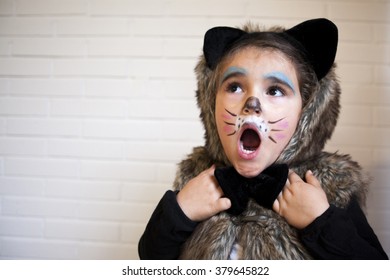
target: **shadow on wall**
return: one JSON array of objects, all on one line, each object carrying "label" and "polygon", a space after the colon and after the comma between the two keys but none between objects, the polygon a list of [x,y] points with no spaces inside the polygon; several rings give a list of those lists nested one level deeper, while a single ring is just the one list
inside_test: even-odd
[{"label": "shadow on wall", "polygon": [[390,199],[390,162],[387,161],[382,164],[378,164],[373,168],[368,170],[369,174],[372,178],[367,198],[366,213],[370,224],[374,230],[378,237],[386,253],[390,256],[390,219],[389,221],[390,214],[388,208],[389,203]]},{"label": "shadow on wall", "polygon": [[[367,198],[366,213],[369,221],[380,241],[386,253],[390,256],[390,209],[389,205],[390,197],[390,148],[388,140],[390,137],[390,110],[381,108],[384,103],[387,107],[390,102],[390,97],[389,84],[390,68],[388,64],[390,61],[390,50],[387,48],[380,47],[377,49],[383,52],[379,55],[382,59],[376,63],[374,75],[374,88],[379,90],[370,94],[367,98],[372,98],[375,105],[373,116],[373,130],[374,134],[372,138],[372,150],[373,159],[371,167],[366,169],[372,178]],[[385,43],[387,45],[390,40],[390,24],[376,26],[375,42],[380,46]],[[389,18],[390,14],[390,10],[386,9],[387,14],[385,18]]]}]

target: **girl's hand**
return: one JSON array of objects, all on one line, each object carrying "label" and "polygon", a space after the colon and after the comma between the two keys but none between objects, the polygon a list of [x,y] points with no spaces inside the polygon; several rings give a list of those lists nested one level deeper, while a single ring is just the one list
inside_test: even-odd
[{"label": "girl's hand", "polygon": [[329,204],[325,193],[321,187],[320,183],[311,171],[307,171],[305,177],[307,182],[304,182],[295,172],[291,171],[290,172],[285,186],[273,204],[273,210],[285,218],[290,225],[302,230],[328,209]]},{"label": "girl's hand", "polygon": [[187,217],[193,221],[202,221],[207,219],[222,211],[229,209],[231,207],[231,203],[229,199],[222,196],[224,195],[222,190],[218,184],[214,174],[215,166],[213,166],[199,174],[198,176],[190,180],[177,195],[177,200],[179,205]]}]

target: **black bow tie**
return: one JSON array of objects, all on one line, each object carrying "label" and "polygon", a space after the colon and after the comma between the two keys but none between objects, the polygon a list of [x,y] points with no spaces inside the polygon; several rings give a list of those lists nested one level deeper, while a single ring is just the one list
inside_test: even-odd
[{"label": "black bow tie", "polygon": [[285,185],[288,175],[288,166],[285,164],[274,164],[255,177],[251,178],[247,178],[242,176],[232,167],[217,168],[214,174],[226,197],[230,199],[232,204],[231,208],[226,211],[233,215],[240,215],[246,208],[250,198],[253,198],[258,204],[267,208],[272,209],[273,203]]}]

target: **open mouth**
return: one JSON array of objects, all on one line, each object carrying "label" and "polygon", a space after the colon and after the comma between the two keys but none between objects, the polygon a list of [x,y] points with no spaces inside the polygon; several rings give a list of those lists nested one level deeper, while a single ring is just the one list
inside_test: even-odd
[{"label": "open mouth", "polygon": [[254,154],[258,149],[260,147],[261,141],[260,137],[257,131],[251,128],[246,128],[242,133],[239,141],[240,149],[239,149],[242,154],[242,156],[246,157]]}]

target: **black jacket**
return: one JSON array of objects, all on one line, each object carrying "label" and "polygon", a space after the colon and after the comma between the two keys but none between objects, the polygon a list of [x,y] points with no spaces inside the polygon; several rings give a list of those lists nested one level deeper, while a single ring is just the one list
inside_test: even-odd
[{"label": "black jacket", "polygon": [[[314,259],[388,259],[387,255],[383,249],[377,237],[368,223],[366,217],[354,198],[346,209],[338,208],[332,205],[319,217],[304,229],[300,231],[300,235],[301,241],[312,255]],[[187,218],[179,206],[176,200],[176,193],[172,191],[167,191],[155,209],[139,242],[138,250],[140,259],[176,259],[179,257],[181,245],[186,241],[198,224]]]}]

